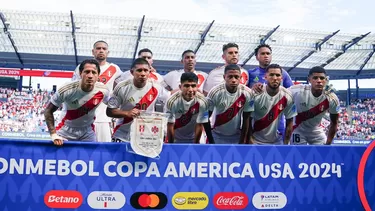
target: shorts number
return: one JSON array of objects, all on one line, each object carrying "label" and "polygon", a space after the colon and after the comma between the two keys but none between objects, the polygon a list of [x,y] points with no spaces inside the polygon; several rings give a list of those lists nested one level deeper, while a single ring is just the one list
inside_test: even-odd
[{"label": "shorts number", "polygon": [[268,115],[268,120],[270,121],[274,120],[274,112],[270,112]]},{"label": "shorts number", "polygon": [[298,134],[293,134],[293,138],[292,136],[293,140],[294,143],[299,143],[300,141],[300,135]]}]

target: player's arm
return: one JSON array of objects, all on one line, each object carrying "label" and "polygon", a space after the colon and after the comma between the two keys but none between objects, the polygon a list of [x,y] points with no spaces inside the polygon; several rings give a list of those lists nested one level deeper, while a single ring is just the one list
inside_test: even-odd
[{"label": "player's arm", "polygon": [[250,144],[254,144],[253,136],[253,132],[252,119],[253,119],[251,115],[249,117],[249,121],[248,130],[247,137],[246,141],[247,141],[246,143]]},{"label": "player's arm", "polygon": [[293,86],[293,82],[289,74],[284,70],[283,71],[283,85],[285,88],[289,88],[289,87]]},{"label": "player's arm", "polygon": [[174,127],[174,123],[172,123],[168,122],[167,127],[167,131],[168,143],[174,143],[175,132]]},{"label": "player's arm", "polygon": [[50,102],[44,112],[44,115],[47,126],[51,136],[54,134],[56,134],[55,123],[54,115],[52,114],[59,108]]},{"label": "player's arm", "polygon": [[197,123],[195,126],[195,132],[194,141],[196,142],[193,142],[199,144],[200,139],[202,135],[203,129],[203,125],[201,123]]},{"label": "player's arm", "polygon": [[293,127],[293,118],[289,118],[291,119],[286,119],[286,126],[285,131],[284,144],[287,145],[290,143],[291,135],[292,137]]},{"label": "player's arm", "polygon": [[215,143],[212,133],[211,124],[209,118],[211,117],[212,113],[212,111],[209,111],[208,122],[204,123],[203,124],[204,129],[208,140],[209,144],[215,144]]},{"label": "player's arm", "polygon": [[55,121],[53,113],[61,106],[63,102],[63,98],[59,93],[59,91],[57,91],[53,96],[47,107],[44,112],[44,115],[47,126],[51,136],[51,138],[54,144],[60,146],[63,144],[64,138],[57,135],[55,125]]},{"label": "player's arm", "polygon": [[243,112],[242,119],[243,117],[243,123],[240,137],[239,144],[244,144],[248,142],[246,141],[248,136],[247,135],[249,128],[249,124],[250,116],[251,112]]},{"label": "player's arm", "polygon": [[128,110],[125,111],[120,109],[120,108],[122,101],[121,95],[118,89],[116,89],[108,101],[107,105],[106,114],[108,117],[117,118],[134,118],[138,116],[139,116],[140,112],[139,110],[135,108]]},{"label": "player's arm", "polygon": [[335,136],[338,129],[338,124],[339,114],[330,114],[330,123],[331,121],[328,132],[327,137],[326,145],[330,145],[332,142]]}]

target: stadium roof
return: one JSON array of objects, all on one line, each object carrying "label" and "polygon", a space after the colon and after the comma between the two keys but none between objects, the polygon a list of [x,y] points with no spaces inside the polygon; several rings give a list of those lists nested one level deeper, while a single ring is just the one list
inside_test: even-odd
[{"label": "stadium roof", "polygon": [[0,23],[0,67],[67,70],[73,70],[80,61],[91,56],[92,44],[98,40],[108,41],[110,50],[109,61],[116,63],[124,70],[128,69],[138,50],[146,47],[154,52],[155,68],[162,73],[168,71],[181,68],[180,60],[183,50],[191,49],[197,51],[197,69],[208,71],[224,63],[221,57],[222,51],[222,45],[229,42],[235,42],[239,45],[241,58],[239,63],[249,68],[258,65],[253,52],[255,47],[261,43],[270,44],[273,50],[273,63],[277,63],[284,67],[294,77],[306,78],[306,69],[320,64],[328,70],[332,78],[364,78],[375,77],[375,36],[369,33],[361,34],[343,34],[338,29],[328,32],[288,29],[275,25],[275,28],[253,26],[220,24],[214,21],[210,22],[198,22],[150,19],[143,17],[113,17],[67,13],[48,13],[24,11],[1,11],[0,16],[2,23]]}]

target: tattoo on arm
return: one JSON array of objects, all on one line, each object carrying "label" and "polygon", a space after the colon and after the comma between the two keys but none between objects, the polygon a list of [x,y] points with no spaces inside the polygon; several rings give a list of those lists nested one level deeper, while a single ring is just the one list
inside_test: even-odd
[{"label": "tattoo on arm", "polygon": [[56,133],[55,124],[53,113],[59,108],[57,107],[51,103],[49,103],[45,111],[44,112],[45,119],[48,129],[50,133],[51,134],[52,134]]}]

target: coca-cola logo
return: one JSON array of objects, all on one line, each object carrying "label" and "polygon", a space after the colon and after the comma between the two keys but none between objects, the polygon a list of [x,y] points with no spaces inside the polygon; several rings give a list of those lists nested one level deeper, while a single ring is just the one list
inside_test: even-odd
[{"label": "coca-cola logo", "polygon": [[246,208],[248,204],[248,200],[249,202],[247,195],[241,192],[220,192],[215,195],[214,198],[213,203],[214,201],[214,205],[217,209],[226,210],[240,210]]}]

